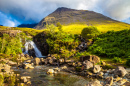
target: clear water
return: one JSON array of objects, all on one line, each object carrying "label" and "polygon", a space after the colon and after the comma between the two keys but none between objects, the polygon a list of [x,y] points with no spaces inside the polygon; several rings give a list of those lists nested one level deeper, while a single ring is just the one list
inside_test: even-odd
[{"label": "clear water", "polygon": [[30,86],[85,86],[85,84],[87,84],[89,80],[86,79],[80,76],[69,73],[63,72],[58,72],[60,73],[50,75],[46,74],[47,70],[52,67],[42,66],[37,66],[33,69],[15,69],[15,73],[16,72],[23,76],[29,76],[31,77],[31,81],[32,85]]}]

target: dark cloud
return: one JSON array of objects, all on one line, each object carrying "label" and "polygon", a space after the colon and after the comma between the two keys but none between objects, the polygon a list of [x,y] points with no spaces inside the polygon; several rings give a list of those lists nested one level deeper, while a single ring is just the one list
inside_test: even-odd
[{"label": "dark cloud", "polygon": [[[5,18],[4,17],[3,15],[0,15],[0,19],[1,18],[3,17],[3,19],[11,21],[15,23],[14,26],[16,26],[19,22],[22,23],[33,23],[38,22],[43,18],[55,10],[56,8],[61,7],[66,7],[76,9],[92,10],[98,12],[99,12],[112,18],[119,20],[125,20],[130,17],[130,0],[0,0],[0,9],[1,13],[6,14],[6,17],[11,17],[11,19]],[[1,20],[0,22],[1,24]]]}]

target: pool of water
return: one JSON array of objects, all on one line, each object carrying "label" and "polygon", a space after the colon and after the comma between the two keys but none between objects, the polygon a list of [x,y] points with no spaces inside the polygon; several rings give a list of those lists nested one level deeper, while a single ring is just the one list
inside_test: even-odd
[{"label": "pool of water", "polygon": [[42,66],[35,66],[35,68],[33,69],[18,69],[14,68],[14,70],[15,72],[20,74],[22,76],[29,76],[32,78],[30,79],[32,84],[31,86],[83,86],[89,82],[89,80],[83,77],[69,73],[65,72],[60,72],[56,74],[52,74],[50,75],[46,74],[47,70],[51,68],[55,68],[54,67]]}]

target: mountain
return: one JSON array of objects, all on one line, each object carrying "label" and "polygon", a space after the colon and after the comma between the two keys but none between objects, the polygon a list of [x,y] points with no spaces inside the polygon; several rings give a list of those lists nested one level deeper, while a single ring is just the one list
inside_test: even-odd
[{"label": "mountain", "polygon": [[25,27],[29,28],[33,28],[39,23],[36,23],[32,24],[23,24],[16,26],[19,27]]},{"label": "mountain", "polygon": [[0,26],[4,26],[2,25],[0,25]]},{"label": "mountain", "polygon": [[47,16],[41,20],[35,28],[40,29],[45,28],[45,25],[48,24],[55,24],[55,26],[57,22],[59,22],[63,25],[73,24],[76,23],[83,24],[87,24],[89,26],[100,24],[104,24],[112,22],[117,22],[117,21],[103,15],[102,14],[91,11],[85,10],[78,10],[62,7],[55,10],[55,11]]}]

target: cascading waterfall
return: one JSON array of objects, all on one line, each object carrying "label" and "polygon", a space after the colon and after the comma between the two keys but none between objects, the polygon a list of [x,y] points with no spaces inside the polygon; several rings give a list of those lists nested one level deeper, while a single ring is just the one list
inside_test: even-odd
[{"label": "cascading waterfall", "polygon": [[32,45],[30,46],[34,49],[35,53],[35,56],[38,57],[44,57],[46,56],[42,56],[41,52],[40,51],[37,47],[35,43],[32,41],[26,41],[25,46],[25,50],[24,54],[30,54],[28,53],[29,49],[29,45]]}]

